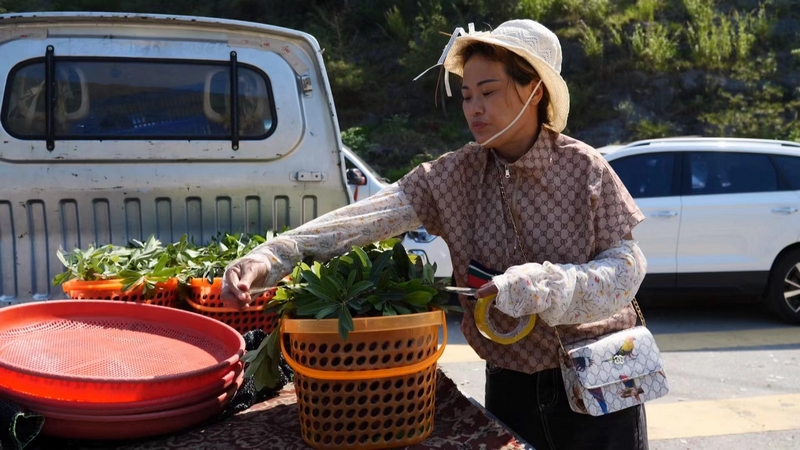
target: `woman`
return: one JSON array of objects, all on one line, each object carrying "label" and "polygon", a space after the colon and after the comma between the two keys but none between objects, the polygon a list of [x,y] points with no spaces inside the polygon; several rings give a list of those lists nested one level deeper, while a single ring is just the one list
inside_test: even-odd
[{"label": "woman", "polygon": [[603,158],[589,146],[559,133],[566,125],[569,106],[568,88],[560,75],[561,51],[557,36],[540,24],[530,20],[508,21],[490,33],[457,32],[442,54],[445,69],[462,77],[463,112],[476,141],[421,166],[373,197],[325,215],[263,245],[227,268],[224,291],[242,305],[249,303],[251,286],[272,286],[308,254],[325,259],[362,245],[425,226],[428,231],[445,239],[451,250],[456,285],[478,287],[480,296],[497,293],[493,319],[498,329],[512,330],[518,317],[537,313],[540,319],[529,335],[511,345],[500,345],[483,337],[476,328],[468,299],[460,299],[466,310],[461,331],[475,351],[486,361],[486,408],[537,449],[647,449],[646,424],[642,405],[597,418],[570,410],[559,368],[557,330],[564,344],[634,326],[635,314],[629,303],[644,277],[646,262],[630,232],[644,218],[627,191]]}]

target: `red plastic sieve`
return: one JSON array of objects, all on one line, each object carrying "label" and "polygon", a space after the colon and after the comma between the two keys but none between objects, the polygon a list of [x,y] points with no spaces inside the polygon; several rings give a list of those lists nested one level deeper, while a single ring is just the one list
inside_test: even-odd
[{"label": "red plastic sieve", "polygon": [[109,301],[84,301],[67,300],[23,304],[4,308],[0,312],[0,387],[25,395],[69,401],[106,402],[110,403],[148,401],[191,392],[217,382],[233,369],[244,352],[245,343],[241,335],[225,324],[190,312],[160,306]]},{"label": "red plastic sieve", "polygon": [[237,390],[243,382],[243,374],[239,374],[239,379],[222,394],[185,407],[162,411],[140,414],[96,416],[65,413],[55,413],[45,414],[45,423],[42,430],[43,434],[56,437],[78,439],[118,440],[143,438],[176,432],[201,423],[213,417],[223,411],[233,398]]},{"label": "red plastic sieve", "polygon": [[168,397],[144,401],[122,402],[66,401],[48,398],[41,398],[0,388],[0,396],[7,398],[30,410],[46,416],[51,413],[62,413],[66,412],[83,415],[116,415],[139,414],[174,409],[194,404],[217,396],[223,393],[242,375],[243,366],[240,362],[233,370],[229,372],[220,380],[188,393],[182,393]]}]

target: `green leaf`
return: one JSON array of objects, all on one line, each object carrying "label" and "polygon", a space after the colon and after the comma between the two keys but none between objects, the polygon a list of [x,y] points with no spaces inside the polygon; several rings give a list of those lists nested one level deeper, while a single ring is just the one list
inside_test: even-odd
[{"label": "green leaf", "polygon": [[330,315],[337,311],[340,307],[340,305],[333,305],[322,308],[318,311],[315,316],[316,319],[322,319],[329,318]]},{"label": "green leaf", "polygon": [[250,363],[245,372],[245,377],[252,376],[254,381],[255,387],[259,391],[265,387],[274,388],[279,380],[279,371],[278,367],[280,359],[280,350],[279,341],[280,333],[276,330],[266,337],[255,352],[254,357],[250,351],[244,356],[249,359]]},{"label": "green leaf", "polygon": [[346,294],[348,298],[352,298],[365,291],[369,289],[374,287],[374,283],[368,280],[364,280],[352,285]]},{"label": "green leaf", "polygon": [[405,296],[405,301],[411,304],[418,305],[427,305],[433,297],[432,293],[421,291],[417,291],[409,293]]},{"label": "green leaf", "polygon": [[342,281],[340,273],[334,273],[320,279],[325,285],[328,293],[336,299],[342,299],[346,290],[345,286]]},{"label": "green leaf", "polygon": [[404,247],[399,243],[394,245],[392,252],[393,252],[393,257],[398,275],[400,276],[402,280],[410,280],[409,269],[412,264]]},{"label": "green leaf", "polygon": [[[303,278],[304,279],[310,283],[312,282],[321,283],[321,281],[316,271],[302,270],[301,274]],[[317,265],[315,262],[315,267],[317,267]]]},{"label": "green leaf", "polygon": [[392,252],[388,251],[384,251],[378,257],[373,264],[369,276],[370,279],[374,279],[380,275],[385,269],[391,260],[392,258]]},{"label": "green leaf", "polygon": [[298,304],[299,302],[295,301],[296,307],[296,315],[301,316],[315,316],[322,310],[332,307],[337,308],[341,303],[319,299],[318,301],[305,304]]},{"label": "green leaf", "polygon": [[367,254],[361,247],[355,246],[354,245],[353,250],[356,254],[361,262],[362,266],[366,269],[371,269],[372,263]]},{"label": "green leaf", "polygon": [[354,330],[354,324],[353,319],[348,307],[345,305],[341,305],[341,308],[338,323],[339,336],[346,342],[349,332]]},{"label": "green leaf", "polygon": [[395,304],[394,303],[393,308],[400,314],[411,314],[412,312],[411,310],[401,305]]},{"label": "green leaf", "polygon": [[429,284],[433,284],[435,280],[435,262],[434,265],[426,264],[424,265],[423,270],[423,278],[425,282]]},{"label": "green leaf", "polygon": [[332,302],[338,302],[338,299],[334,291],[332,294],[328,288],[323,285],[318,285],[309,283],[305,288],[314,295],[322,299]]}]

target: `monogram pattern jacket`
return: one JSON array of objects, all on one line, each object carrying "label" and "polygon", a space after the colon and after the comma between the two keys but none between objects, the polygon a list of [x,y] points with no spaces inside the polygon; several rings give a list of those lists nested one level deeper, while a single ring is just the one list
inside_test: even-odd
[{"label": "monogram pattern jacket", "polygon": [[[243,258],[256,262],[268,261],[274,269],[264,284],[273,286],[303,258],[311,254],[322,260],[347,251],[355,245],[364,245],[425,226],[430,233],[440,235],[451,249],[457,286],[467,286],[467,269],[472,260],[506,273],[494,279],[500,291],[493,319],[501,331],[513,330],[517,316],[533,310],[543,318],[527,337],[512,345],[499,345],[482,337],[474,324],[471,299],[460,298],[465,310],[462,332],[478,355],[501,367],[530,373],[558,366],[555,335],[551,326],[576,323],[558,330],[567,342],[634,326],[635,316],[629,303],[644,275],[647,265],[635,242],[622,240],[643,217],[627,191],[600,155],[589,146],[545,128],[533,148],[514,164],[505,164],[491,152],[473,143],[416,168],[399,182],[369,198],[324,215],[259,246]],[[515,244],[515,236],[500,198],[498,182],[504,183],[531,260],[527,262]]]}]

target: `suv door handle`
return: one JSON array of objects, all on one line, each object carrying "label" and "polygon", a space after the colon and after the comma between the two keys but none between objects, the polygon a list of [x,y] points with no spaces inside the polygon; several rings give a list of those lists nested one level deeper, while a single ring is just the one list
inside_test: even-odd
[{"label": "suv door handle", "polygon": [[779,207],[771,209],[771,212],[776,214],[787,215],[792,214],[798,212],[798,208],[792,207]]},{"label": "suv door handle", "polygon": [[678,215],[678,211],[657,211],[650,214],[651,217],[662,218],[669,218],[674,217]]}]

